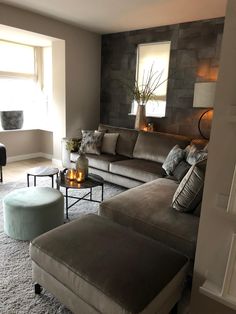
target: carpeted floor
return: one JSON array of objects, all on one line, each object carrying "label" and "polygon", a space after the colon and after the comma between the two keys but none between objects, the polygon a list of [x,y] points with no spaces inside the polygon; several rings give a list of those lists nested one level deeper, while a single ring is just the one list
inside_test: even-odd
[{"label": "carpeted floor", "polygon": [[[34,294],[33,285],[31,277],[31,262],[28,251],[29,247],[29,241],[17,241],[10,238],[4,234],[3,229],[2,198],[11,191],[19,188],[26,187],[26,182],[14,182],[14,183],[0,184],[0,313],[3,314],[55,314],[67,314],[72,313],[62,305],[49,293],[43,290],[43,293],[39,296]],[[96,213],[99,207],[99,204],[85,201],[81,201],[69,210],[69,215],[70,221],[88,213]],[[104,200],[123,191],[124,189],[114,185],[106,184],[104,191]],[[50,179],[46,178],[39,178],[37,182],[39,186],[50,186]],[[96,187],[93,194],[95,199],[100,199],[100,187]],[[73,191],[73,193],[83,193],[78,191]]]}]

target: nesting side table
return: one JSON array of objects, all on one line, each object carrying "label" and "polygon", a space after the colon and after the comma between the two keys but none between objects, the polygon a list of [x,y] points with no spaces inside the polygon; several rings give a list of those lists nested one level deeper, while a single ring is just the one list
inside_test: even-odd
[{"label": "nesting side table", "polygon": [[51,177],[52,183],[52,189],[54,186],[54,176],[55,174],[57,180],[58,176],[59,170],[58,168],[46,167],[36,167],[28,170],[27,175],[27,185],[29,188],[30,184],[30,176],[33,176],[34,180],[34,186],[36,186],[36,178],[39,177]]}]

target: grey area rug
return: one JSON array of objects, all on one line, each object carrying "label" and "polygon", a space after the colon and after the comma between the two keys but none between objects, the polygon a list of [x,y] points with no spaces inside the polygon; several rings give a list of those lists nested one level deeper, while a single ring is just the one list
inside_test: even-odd
[{"label": "grey area rug", "polygon": [[[15,189],[26,187],[26,182],[15,182],[13,183],[0,184],[0,314],[27,314],[25,313],[39,314],[45,313],[46,314],[71,314],[71,312],[64,306],[51,294],[44,290],[40,296],[34,294],[33,284],[31,276],[31,260],[29,254],[29,241],[19,241],[9,238],[3,231],[3,224],[2,201],[3,197]],[[71,221],[89,213],[97,213],[100,204],[86,201],[81,201],[70,209],[69,210],[69,218]],[[104,191],[104,199],[107,199],[125,190],[124,188],[109,184],[105,184]],[[50,186],[51,182],[51,179],[45,178],[40,178],[36,181],[38,186]],[[101,195],[100,186],[93,189],[93,195],[95,199],[100,199]],[[78,193],[82,196],[83,192],[74,190],[73,194]],[[64,193],[63,189],[60,190]]]}]

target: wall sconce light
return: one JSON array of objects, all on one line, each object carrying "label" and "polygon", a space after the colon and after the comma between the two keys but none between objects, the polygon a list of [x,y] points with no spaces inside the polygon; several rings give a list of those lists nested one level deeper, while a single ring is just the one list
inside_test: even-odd
[{"label": "wall sconce light", "polygon": [[202,120],[207,114],[208,112],[212,111],[212,110],[214,106],[215,92],[216,86],[216,82],[199,82],[195,83],[194,91],[194,95],[193,106],[195,108],[212,108],[207,110],[200,116],[198,123],[198,129],[200,134],[203,138],[208,139],[203,133],[201,128],[201,124]]}]

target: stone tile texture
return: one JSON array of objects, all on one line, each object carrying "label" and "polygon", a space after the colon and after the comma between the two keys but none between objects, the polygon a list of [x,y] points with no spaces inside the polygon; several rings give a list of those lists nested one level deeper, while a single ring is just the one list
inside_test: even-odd
[{"label": "stone tile texture", "polygon": [[208,64],[211,68],[215,68],[219,67],[220,52],[224,23],[224,18],[213,19],[172,25],[112,34],[102,35],[102,42],[101,92],[101,115],[100,119],[102,123],[131,128],[133,128],[135,117],[129,115],[132,99],[121,80],[128,79],[134,81],[136,69],[136,51],[138,44],[145,43],[163,41],[171,41],[171,47],[167,98],[166,118],[149,118],[148,121],[154,123],[155,130],[159,131],[185,135],[193,137],[200,137],[197,126],[199,116],[205,110],[193,108],[194,83],[198,81],[204,81],[205,79],[198,76],[198,70],[201,64]]}]

